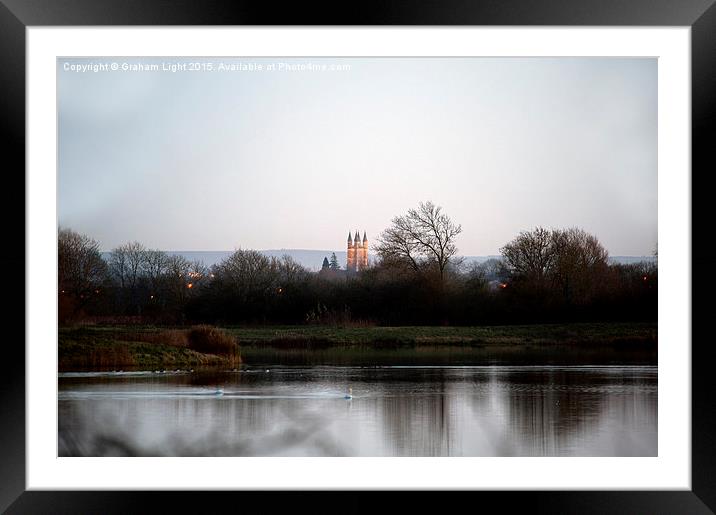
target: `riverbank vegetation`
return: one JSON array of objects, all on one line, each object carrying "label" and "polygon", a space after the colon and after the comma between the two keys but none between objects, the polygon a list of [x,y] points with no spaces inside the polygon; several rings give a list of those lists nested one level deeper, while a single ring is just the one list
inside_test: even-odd
[{"label": "riverbank vegetation", "polygon": [[242,363],[236,337],[220,329],[207,326],[198,326],[187,329],[134,326],[73,326],[75,327],[60,327],[58,337],[58,363],[60,371],[70,370],[139,368],[144,369],[168,369],[207,366],[235,367]]},{"label": "riverbank vegetation", "polygon": [[411,350],[436,353],[485,348],[514,349],[519,352],[529,348],[536,352],[568,347],[576,350],[609,348],[624,351],[644,349],[656,353],[657,327],[655,323],[588,323],[584,324],[513,325],[509,326],[456,327],[413,326],[409,327],[295,326],[228,327],[222,328],[204,326],[185,328],[180,327],[84,325],[59,328],[59,370],[111,368],[169,369],[208,366],[236,367],[242,360],[242,353],[251,356],[277,351],[334,351],[334,358],[357,351],[378,351]]},{"label": "riverbank vegetation", "polygon": [[[215,354],[230,355],[234,350],[234,346],[253,346],[300,347],[312,342],[317,346],[376,346],[392,344],[410,346],[450,344],[455,345],[532,344],[536,345],[573,344],[651,345],[657,342],[657,324],[648,323],[595,323],[489,326],[470,327],[466,326],[408,326],[404,327],[362,326],[229,326],[220,328],[205,326],[186,328],[154,326],[85,325],[59,328],[60,339],[80,339],[96,341],[130,341],[162,345]],[[197,333],[201,334],[201,348],[196,348]]]}]

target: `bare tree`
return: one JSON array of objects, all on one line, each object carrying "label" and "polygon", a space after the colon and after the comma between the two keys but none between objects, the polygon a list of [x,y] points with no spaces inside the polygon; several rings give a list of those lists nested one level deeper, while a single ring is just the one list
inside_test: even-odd
[{"label": "bare tree", "polygon": [[385,230],[378,239],[377,251],[383,261],[388,262],[400,261],[408,263],[411,268],[418,272],[426,264],[435,264],[442,281],[449,263],[457,251],[455,239],[462,231],[461,225],[455,223],[443,212],[442,208],[429,201],[420,203],[417,209],[410,209],[406,215],[397,217],[392,220],[392,226]]},{"label": "bare tree", "polygon": [[527,284],[543,288],[547,287],[558,288],[562,290],[565,301],[570,302],[574,300],[586,301],[595,293],[605,275],[608,264],[608,254],[596,237],[578,228],[548,230],[538,227],[532,231],[523,232],[501,249],[505,264],[513,277],[520,278]]},{"label": "bare tree", "polygon": [[122,288],[127,287],[134,289],[142,275],[146,257],[147,250],[140,242],[131,242],[120,246],[112,250],[110,254],[110,268],[114,277],[119,283]]},{"label": "bare tree", "polygon": [[214,267],[215,281],[221,288],[234,294],[244,300],[264,295],[274,290],[278,283],[278,260],[272,260],[256,250],[245,250],[239,249]]},{"label": "bare tree", "polygon": [[68,229],[60,229],[58,233],[58,286],[59,290],[58,309],[58,318],[61,323],[74,319],[96,300],[101,293],[101,286],[107,276],[107,266],[99,251],[99,245],[97,241]]},{"label": "bare tree", "polygon": [[187,289],[188,279],[192,266],[187,259],[180,255],[172,255],[167,258],[166,267],[166,280],[169,291],[173,298],[181,305],[186,299],[188,294]]},{"label": "bare tree", "polygon": [[198,260],[194,260],[189,262],[189,277],[194,284],[199,284],[210,276],[209,270],[203,261]]},{"label": "bare tree", "polygon": [[162,281],[168,269],[168,257],[165,252],[158,250],[145,250],[143,254],[143,259],[141,265],[142,275],[148,279],[152,292],[158,292],[161,286]]},{"label": "bare tree", "polygon": [[608,253],[596,237],[577,227],[564,230],[555,230],[552,235],[555,257],[553,277],[556,284],[561,287],[567,302],[588,300],[599,286],[608,266]]},{"label": "bare tree", "polygon": [[106,276],[107,266],[99,251],[99,243],[91,238],[68,229],[60,229],[58,233],[58,283],[60,292],[80,298],[87,298],[97,290]]},{"label": "bare tree", "polygon": [[142,306],[145,302],[144,294],[151,295],[149,293],[140,291],[145,274],[147,250],[140,242],[130,242],[117,247],[110,252],[109,265],[113,279],[120,287],[120,299],[125,308],[132,308],[132,313],[141,315]]},{"label": "bare tree", "polygon": [[117,247],[110,252],[109,261],[109,268],[112,278],[119,284],[120,288],[125,288],[128,274],[128,261],[126,252],[123,251],[122,247]]},{"label": "bare tree", "polygon": [[295,261],[295,259],[286,253],[280,259],[272,258],[272,265],[276,270],[278,274],[278,279],[281,284],[288,284],[304,278],[308,276],[308,270],[299,263]]},{"label": "bare tree", "polygon": [[554,243],[553,232],[538,226],[532,231],[523,231],[509,243],[502,247],[501,252],[505,260],[506,265],[513,275],[532,281],[539,286],[543,286],[546,278],[553,269],[556,257],[556,249]]}]

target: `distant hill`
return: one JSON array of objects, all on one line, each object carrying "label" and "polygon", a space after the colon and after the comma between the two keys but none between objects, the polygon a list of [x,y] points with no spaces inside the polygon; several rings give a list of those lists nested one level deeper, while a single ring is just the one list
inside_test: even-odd
[{"label": "distant hill", "polygon": [[[294,249],[269,249],[259,251],[269,257],[280,257],[284,255],[288,255],[305,267],[311,270],[315,271],[320,270],[324,257],[330,259],[331,254],[335,252],[337,259],[343,268],[347,259],[346,251],[320,250]],[[217,264],[234,252],[232,251],[166,251],[171,255],[180,255],[191,261],[200,261],[209,267]],[[613,263],[629,264],[640,262],[655,262],[656,258],[652,256],[610,256],[609,261]],[[491,259],[501,259],[500,255],[488,255],[486,256],[464,256],[465,263],[469,265],[473,263],[481,263]],[[108,258],[109,252],[104,252],[103,257]]]},{"label": "distant hill", "polygon": [[[335,252],[341,266],[345,266],[346,258],[346,251],[316,250],[294,249],[270,249],[259,251],[268,257],[275,257],[279,258],[284,255],[288,255],[305,267],[311,270],[317,271],[321,268],[324,256],[330,259],[331,254]],[[170,255],[180,255],[191,261],[198,261],[202,262],[209,267],[219,263],[230,255],[235,251],[166,251]],[[109,252],[103,252],[102,255],[105,259],[109,259]]]},{"label": "distant hill", "polygon": [[[609,256],[609,263],[626,264],[630,264],[642,262],[646,262],[651,263],[656,262],[657,258],[653,256]],[[491,255],[487,256],[464,256],[465,263],[469,264],[472,262],[481,263],[491,259],[501,260],[503,258],[499,255]]]},{"label": "distant hill", "polygon": [[654,256],[609,256],[609,263],[630,264],[641,262],[656,263],[658,259]]}]

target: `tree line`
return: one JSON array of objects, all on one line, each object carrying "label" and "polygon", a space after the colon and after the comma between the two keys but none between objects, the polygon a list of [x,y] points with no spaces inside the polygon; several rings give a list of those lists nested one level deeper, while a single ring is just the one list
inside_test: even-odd
[{"label": "tree line", "polygon": [[428,324],[497,324],[574,321],[657,320],[657,263],[614,264],[597,238],[579,228],[549,229],[538,227],[521,233],[501,247],[501,258],[469,266],[458,257],[456,241],[463,228],[430,201],[393,219],[377,240],[375,262],[358,274],[340,274],[336,257],[323,264],[322,272],[312,272],[288,256],[270,258],[255,250],[240,249],[210,268],[203,264],[132,242],[114,248],[105,260],[95,240],[66,228],[58,231],[59,322],[77,321],[87,317],[171,324],[197,323],[232,324],[369,323],[389,325]]}]

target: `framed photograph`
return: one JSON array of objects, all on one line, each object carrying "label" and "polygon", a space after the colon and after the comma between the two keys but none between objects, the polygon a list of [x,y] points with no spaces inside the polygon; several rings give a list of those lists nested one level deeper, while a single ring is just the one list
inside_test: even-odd
[{"label": "framed photograph", "polygon": [[[710,218],[693,212],[706,169],[713,169],[716,9],[709,1],[672,5],[531,4],[407,6],[395,2],[343,16],[321,8],[276,13],[254,5],[173,6],[103,2],[60,4],[36,0],[0,6],[4,155],[16,158],[15,188],[26,222],[8,229],[22,251],[9,253],[5,266],[25,270],[24,283],[8,291],[26,291],[7,320],[24,318],[24,348],[13,346],[4,375],[1,508],[10,512],[133,512],[152,498],[194,512],[219,495],[258,507],[266,499],[247,492],[289,490],[315,504],[326,491],[347,491],[356,512],[376,503],[376,490],[412,491],[416,504],[444,502],[419,491],[460,491],[497,500],[510,512],[540,505],[544,513],[712,513],[716,504],[709,346],[698,335],[692,292],[705,291],[713,280],[697,266],[708,261],[691,236]],[[203,492],[195,497],[175,496],[184,489]]]}]

